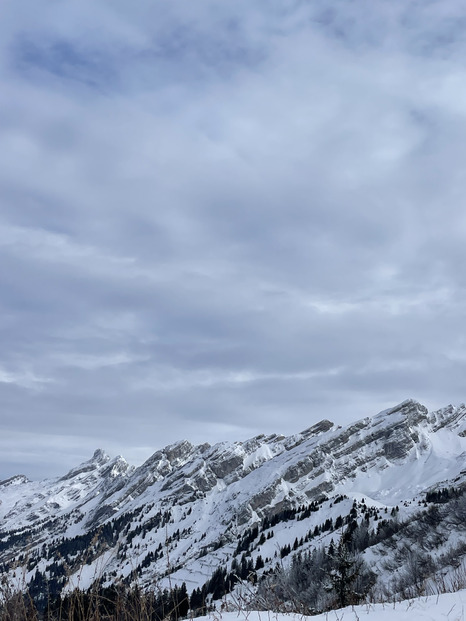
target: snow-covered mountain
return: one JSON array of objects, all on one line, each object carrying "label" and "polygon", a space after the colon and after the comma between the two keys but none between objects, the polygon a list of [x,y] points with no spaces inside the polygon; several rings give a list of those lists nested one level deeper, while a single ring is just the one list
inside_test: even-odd
[{"label": "snow-covered mountain", "polygon": [[[348,524],[365,524],[368,531],[379,532],[396,522],[384,541],[375,539],[362,552],[380,575],[401,575],[404,560],[390,570],[390,559],[395,557],[406,527],[407,538],[414,523],[424,525],[429,537],[435,532],[438,543],[427,553],[450,561],[439,561],[431,571],[450,575],[466,550],[461,547],[466,521],[461,519],[461,500],[466,484],[466,406],[449,406],[430,414],[422,404],[409,400],[393,408],[343,428],[324,420],[293,436],[258,436],[245,442],[193,445],[184,440],[154,453],[141,467],[133,468],[121,456],[112,459],[99,448],[90,459],[59,478],[36,482],[21,475],[0,482],[0,561],[3,571],[39,588],[44,580],[59,590],[76,585],[85,588],[98,578],[105,584],[119,579],[136,580],[143,585],[186,584],[189,592],[205,584],[219,567],[229,570],[242,564],[259,575],[291,557],[291,552],[309,550],[337,539]],[[434,505],[437,517],[430,526],[426,517],[432,514]],[[451,516],[458,522],[452,527]]]}]

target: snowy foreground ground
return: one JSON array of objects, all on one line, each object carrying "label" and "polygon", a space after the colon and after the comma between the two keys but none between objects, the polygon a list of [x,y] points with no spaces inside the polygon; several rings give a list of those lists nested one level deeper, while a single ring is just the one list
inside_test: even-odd
[{"label": "snowy foreground ground", "polygon": [[301,615],[283,614],[268,612],[221,612],[213,613],[207,617],[200,618],[199,621],[256,621],[376,621],[411,621],[418,620],[441,621],[466,621],[466,589],[455,593],[451,593],[400,602],[393,604],[374,604],[350,607],[311,617],[305,617]]}]

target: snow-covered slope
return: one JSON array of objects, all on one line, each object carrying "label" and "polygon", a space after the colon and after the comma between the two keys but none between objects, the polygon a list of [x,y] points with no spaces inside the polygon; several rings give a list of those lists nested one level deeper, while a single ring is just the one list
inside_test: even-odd
[{"label": "snow-covered slope", "polygon": [[459,591],[455,593],[448,593],[434,596],[412,599],[390,604],[377,604],[353,606],[327,613],[309,617],[293,614],[282,614],[270,612],[238,611],[216,613],[212,615],[199,618],[199,621],[265,621],[322,621],[381,621],[463,621],[466,617],[466,591]]},{"label": "snow-covered slope", "polygon": [[[339,517],[348,515],[354,506],[375,528],[377,520],[389,517],[397,506],[397,519],[405,519],[424,507],[426,491],[447,486],[462,489],[466,481],[466,406],[449,407],[430,413],[420,404],[412,400],[343,428],[324,420],[293,436],[259,436],[247,441],[195,446],[185,440],[158,451],[138,468],[130,467],[122,457],[111,458],[99,449],[92,458],[58,479],[32,482],[21,476],[0,483],[0,563],[13,574],[13,563],[25,566],[26,582],[40,575],[56,580],[60,588],[78,578],[85,587],[98,576],[108,583],[118,577],[137,578],[143,584],[165,584],[168,574],[174,582],[186,582],[189,590],[203,585],[217,567],[230,565],[232,559],[245,553],[255,565],[259,556],[265,561],[264,571],[278,561],[288,544],[304,549],[325,543],[335,536],[334,526]],[[321,528],[330,519],[331,527]],[[65,562],[67,577],[62,576]]]}]

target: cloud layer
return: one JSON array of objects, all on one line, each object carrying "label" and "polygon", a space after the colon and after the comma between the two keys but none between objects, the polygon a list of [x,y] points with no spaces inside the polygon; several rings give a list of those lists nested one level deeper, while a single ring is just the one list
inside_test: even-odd
[{"label": "cloud layer", "polygon": [[214,1],[184,2],[83,0],[44,4],[39,15],[36,3],[6,1],[0,26],[0,138],[0,288],[0,406],[0,479],[23,470],[30,477],[53,476],[89,456],[97,445],[137,463],[164,444],[186,437],[194,442],[245,438],[260,432],[294,433],[325,417],[344,424],[414,396],[432,408],[465,400],[465,343],[466,131],[465,9],[459,1],[389,2]]}]

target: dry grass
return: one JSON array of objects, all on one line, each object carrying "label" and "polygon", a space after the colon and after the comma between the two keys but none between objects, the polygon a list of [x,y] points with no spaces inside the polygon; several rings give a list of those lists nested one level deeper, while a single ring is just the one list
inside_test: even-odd
[{"label": "dry grass", "polygon": [[164,594],[145,592],[136,587],[127,588],[115,587],[104,589],[94,588],[85,592],[77,589],[62,597],[49,598],[43,608],[37,606],[30,596],[25,592],[11,590],[6,584],[0,598],[0,621],[177,621],[181,618],[180,611],[186,612],[187,606],[187,601],[174,602]]}]

